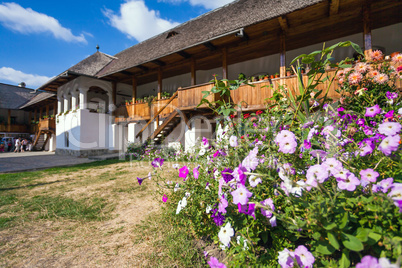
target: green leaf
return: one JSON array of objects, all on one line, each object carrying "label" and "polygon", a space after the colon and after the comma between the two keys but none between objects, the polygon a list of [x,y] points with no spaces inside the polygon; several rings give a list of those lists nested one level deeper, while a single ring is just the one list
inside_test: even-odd
[{"label": "green leaf", "polygon": [[331,255],[335,250],[335,248],[331,245],[330,245],[328,241],[324,240],[326,241],[322,241],[318,242],[318,246],[316,247],[316,251],[322,254],[327,255]]},{"label": "green leaf", "polygon": [[341,229],[341,230],[345,228],[347,226],[349,219],[348,221],[349,215],[348,217],[348,212],[344,212],[346,213],[343,213],[343,216],[341,220],[339,225],[339,229]]},{"label": "green leaf", "polygon": [[355,251],[360,251],[364,249],[364,247],[361,241],[356,237],[352,235],[344,233],[342,233],[342,242],[345,247],[350,250]]},{"label": "green leaf", "polygon": [[368,239],[368,235],[371,230],[369,229],[364,228],[360,227],[357,230],[357,232],[356,237],[362,242],[366,242]]},{"label": "green leaf", "polygon": [[364,56],[364,54],[362,50],[358,44],[351,42],[351,46],[355,49],[355,51]]},{"label": "green leaf", "polygon": [[335,234],[331,233],[333,232],[328,232],[327,235],[328,239],[330,243],[334,248],[338,250],[340,247],[340,246],[336,237]]},{"label": "green leaf", "polygon": [[349,252],[347,249],[343,249],[342,252],[342,256],[339,262],[339,267],[342,268],[346,268],[350,267]]},{"label": "green leaf", "polygon": [[335,223],[328,223],[330,224],[325,224],[323,225],[324,229],[329,230],[331,230],[335,228],[336,226],[337,228],[337,224]]},{"label": "green leaf", "polygon": [[381,235],[372,231],[368,233],[368,243],[369,245],[373,245],[378,242],[381,238]]},{"label": "green leaf", "polygon": [[313,239],[318,240],[321,238],[321,234],[319,232],[315,232],[313,235]]}]

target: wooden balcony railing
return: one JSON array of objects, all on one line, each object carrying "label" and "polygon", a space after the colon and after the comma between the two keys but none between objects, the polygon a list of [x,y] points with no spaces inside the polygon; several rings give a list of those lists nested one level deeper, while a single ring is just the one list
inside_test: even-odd
[{"label": "wooden balcony railing", "polygon": [[[245,111],[264,109],[269,102],[269,98],[273,97],[273,92],[276,90],[286,89],[295,96],[299,94],[299,86],[296,74],[291,76],[275,78],[268,80],[251,83],[254,86],[246,85],[241,85],[238,89],[231,91],[231,101],[237,105],[237,109]],[[213,82],[204,84],[178,89],[177,96],[158,116],[166,118],[173,112],[176,107],[180,110],[186,111],[196,109],[203,97],[203,91],[210,91],[214,86]],[[161,109],[165,105],[168,100],[160,100],[152,103],[151,109],[147,104],[135,104],[118,108],[117,116],[121,116],[125,118],[130,118],[134,120],[149,120],[151,116]],[[337,81],[333,81],[328,90],[328,97],[334,100],[338,100],[341,95],[335,91],[339,88]],[[323,97],[328,87],[330,78],[315,88],[322,91],[320,97]],[[322,78],[329,76],[331,79],[336,73],[336,69],[328,69],[325,73]],[[215,101],[220,99],[219,93],[208,95],[208,101]],[[305,87],[308,82],[308,75],[303,73],[302,77]],[[402,80],[398,78],[396,85],[399,90],[402,90]],[[201,108],[206,108],[205,104],[201,106]]]},{"label": "wooden balcony railing", "polygon": [[[206,84],[193,86],[179,89],[178,92],[178,106],[180,110],[191,110],[197,107],[200,103],[204,94],[203,95],[202,91],[209,91],[213,88],[214,84],[212,83],[208,83]],[[218,100],[220,97],[219,93],[215,93],[208,96],[207,98],[210,102]],[[204,104],[200,106],[201,108],[208,107],[206,106],[208,105]]]},{"label": "wooden balcony railing", "polygon": [[0,132],[18,133],[29,133],[29,128],[27,125],[17,124],[5,125],[7,124],[0,124]]}]

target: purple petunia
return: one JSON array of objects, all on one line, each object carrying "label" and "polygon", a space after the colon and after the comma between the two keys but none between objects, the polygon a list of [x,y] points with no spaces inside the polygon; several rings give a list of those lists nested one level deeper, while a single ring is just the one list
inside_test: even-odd
[{"label": "purple petunia", "polygon": [[286,154],[292,154],[296,151],[297,145],[297,140],[291,137],[288,137],[280,140],[279,141],[279,152],[282,152]]},{"label": "purple petunia", "polygon": [[308,250],[305,246],[301,245],[299,245],[295,250],[294,252],[296,260],[299,266],[305,268],[312,268],[315,261],[315,259],[312,253],[308,251]]},{"label": "purple petunia", "polygon": [[187,166],[183,166],[183,167],[179,169],[179,177],[184,178],[184,180],[187,176],[189,172],[189,170]]},{"label": "purple petunia", "polygon": [[375,105],[371,107],[367,107],[366,110],[365,116],[368,117],[375,117],[376,115],[381,113],[381,109],[377,103],[376,105]]},{"label": "purple petunia", "polygon": [[151,165],[156,168],[161,167],[163,165],[164,159],[160,158],[156,158],[152,161]]},{"label": "purple petunia", "polygon": [[248,199],[253,195],[244,185],[240,184],[236,190],[231,192],[231,193],[233,197],[233,203],[236,204],[240,203],[241,205],[245,205],[248,203]]},{"label": "purple petunia", "polygon": [[278,252],[278,262],[281,267],[282,268],[289,268],[294,267],[294,252],[289,251],[286,247],[284,250]]},{"label": "purple petunia", "polygon": [[402,127],[400,123],[396,122],[385,122],[381,124],[380,124],[378,128],[378,132],[387,136],[392,136],[398,134],[401,130]]},{"label": "purple petunia", "polygon": [[342,163],[335,158],[327,158],[323,163],[323,164],[326,168],[328,171],[330,175],[335,175],[342,167]]},{"label": "purple petunia", "polygon": [[363,187],[367,186],[370,182],[374,183],[379,175],[379,173],[370,168],[364,170],[361,170],[359,173],[361,177],[361,184]]},{"label": "purple petunia", "polygon": [[272,213],[275,209],[275,207],[271,198],[268,198],[263,201],[259,202],[264,206],[270,208],[268,209],[261,208],[261,214],[268,218],[271,218],[273,215],[273,213]]},{"label": "purple petunia", "polygon": [[391,100],[394,99],[396,99],[398,97],[398,93],[396,92],[391,92],[387,91],[386,93],[386,97]]},{"label": "purple petunia", "polygon": [[165,193],[162,198],[162,201],[166,203],[168,199],[168,198]]},{"label": "purple petunia", "polygon": [[255,170],[259,163],[259,159],[257,157],[258,151],[258,147],[255,147],[254,149],[250,151],[250,152],[247,156],[242,162],[242,166],[248,170],[249,171]]},{"label": "purple petunia", "polygon": [[137,178],[139,185],[141,185],[144,179],[142,178],[137,177]]},{"label": "purple petunia", "polygon": [[374,192],[378,192],[380,191],[384,193],[387,193],[389,189],[391,189],[393,186],[393,178],[388,178],[386,179],[385,179],[372,186],[372,191]]},{"label": "purple petunia", "polygon": [[220,263],[218,259],[214,257],[211,257],[209,261],[207,262],[210,267],[211,268],[226,268],[226,266],[222,263]]},{"label": "purple petunia", "polygon": [[378,148],[378,149],[386,155],[388,156],[391,155],[392,152],[397,150],[398,149],[400,140],[400,136],[398,135],[394,135],[396,136],[387,136],[387,137],[383,139]]},{"label": "purple petunia", "polygon": [[256,219],[255,212],[255,204],[249,203],[251,204],[246,205],[242,205],[239,203],[238,202],[238,207],[239,213],[241,213],[252,216],[255,220]]},{"label": "purple petunia", "polygon": [[224,195],[222,194],[219,199],[218,212],[222,213],[226,213],[226,208],[228,205],[228,201],[226,200]]},{"label": "purple petunia", "polygon": [[204,138],[203,136],[202,141],[203,146],[207,148],[208,146],[209,148],[209,142],[207,138],[205,136]]},{"label": "purple petunia", "polygon": [[233,170],[229,168],[225,168],[221,173],[222,176],[225,182],[227,183],[233,179],[234,178],[232,174],[233,172]]},{"label": "purple petunia", "polygon": [[321,183],[325,182],[328,177],[328,172],[325,166],[317,164],[312,166],[307,170],[306,176],[307,180],[306,179],[306,184],[309,185],[307,188],[308,190],[312,188],[310,186],[315,187],[319,186],[318,185],[317,183]]},{"label": "purple petunia", "polygon": [[378,259],[369,255],[367,255],[362,258],[360,263],[356,264],[356,268],[378,268]]},{"label": "purple petunia", "polygon": [[362,184],[361,183],[357,177],[352,173],[351,172],[347,172],[345,176],[339,177],[336,178],[336,179],[338,183],[337,185],[339,189],[344,190],[350,191],[354,191],[358,185]]},{"label": "purple petunia", "polygon": [[246,179],[247,179],[247,175],[244,174],[244,172],[248,172],[246,171],[248,170],[240,165],[236,168],[235,169],[232,174],[234,178],[235,178],[239,185],[240,184],[245,185]]}]

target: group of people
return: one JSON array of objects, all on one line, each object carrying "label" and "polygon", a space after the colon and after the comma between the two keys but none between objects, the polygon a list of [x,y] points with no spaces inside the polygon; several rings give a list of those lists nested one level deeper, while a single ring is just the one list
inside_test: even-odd
[{"label": "group of people", "polygon": [[32,144],[31,141],[25,138],[16,138],[14,141],[14,145],[13,147],[12,139],[2,140],[0,142],[0,152],[11,152],[13,148],[14,149],[14,153],[24,152],[27,151],[31,151]]}]

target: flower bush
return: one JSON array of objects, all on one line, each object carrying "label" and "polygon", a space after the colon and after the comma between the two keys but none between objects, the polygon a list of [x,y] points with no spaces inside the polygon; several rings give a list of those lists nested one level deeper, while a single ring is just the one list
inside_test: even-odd
[{"label": "flower bush", "polygon": [[[183,182],[179,184],[163,183],[163,167],[159,164],[155,169],[155,177],[161,185],[161,198],[169,206],[174,206],[176,213],[176,223],[192,227],[195,237],[207,237],[227,253],[226,259],[220,260],[210,256],[208,263],[211,267],[267,266],[275,267],[398,267],[402,253],[402,151],[401,141],[402,99],[395,85],[395,80],[400,78],[391,64],[399,64],[396,60],[389,62],[375,61],[359,62],[354,66],[341,63],[336,76],[342,98],[339,102],[333,102],[316,89],[316,83],[301,84],[299,97],[291,96],[286,92],[275,92],[273,99],[274,103],[263,112],[241,114],[237,118],[230,116],[234,109],[229,102],[221,102],[216,111],[224,116],[226,131],[213,142],[203,140],[200,145],[205,151],[198,155],[195,163],[183,166],[177,171]],[[322,77],[322,71],[335,48],[350,45],[360,52],[357,46],[349,42],[344,42],[322,50],[320,60],[315,60],[316,52],[298,57],[302,63],[309,63],[313,67],[309,73],[309,80],[322,83],[324,79],[336,79]],[[230,80],[227,86],[218,81],[213,91],[226,95],[236,88]],[[319,104],[309,107],[310,100]]]}]

